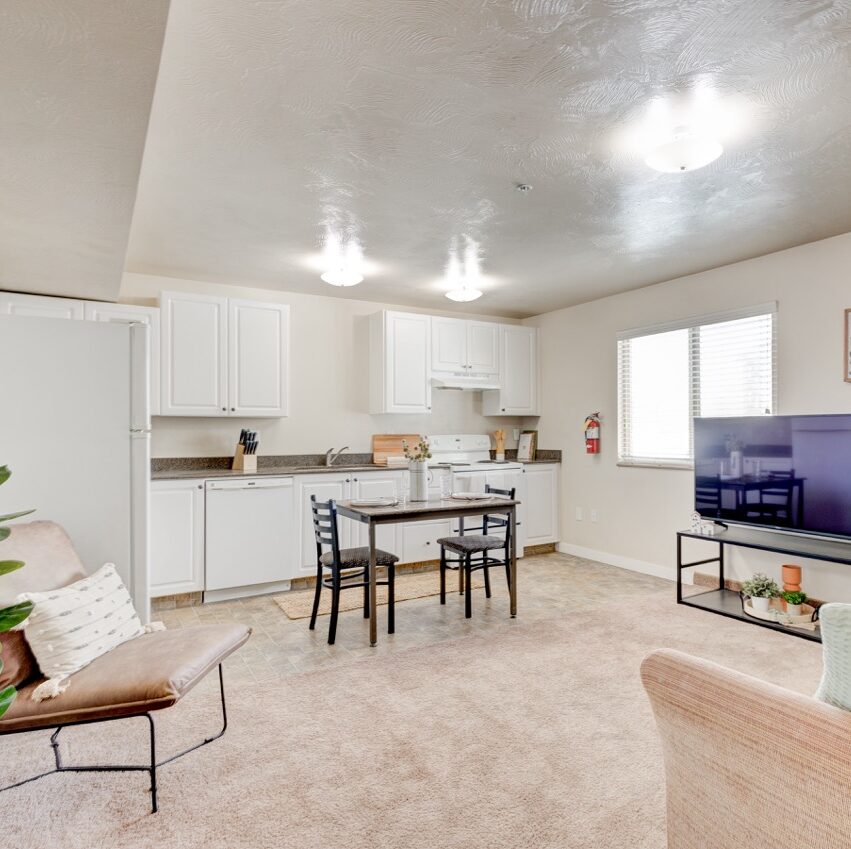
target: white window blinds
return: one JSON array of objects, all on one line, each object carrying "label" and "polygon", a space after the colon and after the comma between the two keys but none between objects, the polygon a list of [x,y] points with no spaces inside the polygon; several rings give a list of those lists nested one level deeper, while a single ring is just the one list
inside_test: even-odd
[{"label": "white window blinds", "polygon": [[690,465],[693,454],[693,416],[738,416],[771,414],[775,406],[775,306],[771,304],[743,311],[620,333],[618,342],[619,427],[619,462],[654,465]]}]

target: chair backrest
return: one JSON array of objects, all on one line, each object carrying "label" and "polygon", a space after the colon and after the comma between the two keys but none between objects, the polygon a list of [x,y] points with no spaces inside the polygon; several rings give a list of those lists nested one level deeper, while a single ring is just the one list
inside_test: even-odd
[{"label": "chair backrest", "polygon": [[[510,538],[510,523],[508,517],[500,514],[492,516],[486,515],[483,518],[483,533],[487,535],[489,527],[496,528],[506,527],[506,543]],[[486,493],[504,497],[510,500],[514,500],[516,491],[516,488],[504,489],[500,489],[486,484],[485,489]]]},{"label": "chair backrest", "polygon": [[317,549],[317,561],[321,558],[323,551],[323,546],[329,546],[333,553],[334,563],[338,565],[340,560],[336,502],[332,499],[326,502],[317,501],[316,496],[311,494],[311,506],[315,538]]},{"label": "chair backrest", "polygon": [[0,608],[12,604],[19,593],[47,591],[65,586],[87,576],[86,572],[67,534],[59,524],[48,520],[9,525],[11,532],[8,538],[0,543],[0,560],[16,560],[25,562],[25,568],[4,575],[0,580]]},{"label": "chair backrest", "polygon": [[770,471],[768,475],[769,480],[777,481],[777,487],[764,487],[760,493],[762,502],[775,505],[786,511],[787,518],[791,520],[791,514],[795,489],[795,470],[788,470]]},{"label": "chair backrest", "polygon": [[711,478],[702,476],[696,479],[695,494],[695,506],[698,511],[704,511],[711,510],[716,511],[716,515],[720,516],[721,502],[721,496],[720,477]]}]

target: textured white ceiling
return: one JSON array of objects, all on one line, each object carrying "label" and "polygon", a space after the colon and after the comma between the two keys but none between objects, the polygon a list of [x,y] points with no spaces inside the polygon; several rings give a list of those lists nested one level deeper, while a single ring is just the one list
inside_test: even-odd
[{"label": "textured white ceiling", "polygon": [[0,10],[0,289],[116,300],[118,296],[145,137],[166,23],[168,0],[2,0]]},{"label": "textured white ceiling", "polygon": [[[468,309],[516,316],[529,315],[851,230],[851,2],[844,0],[472,0],[205,0],[173,0],[126,264],[129,270],[334,295],[304,263],[329,224],[359,238],[377,270],[361,285],[340,295],[445,309],[440,280],[450,242],[466,235],[480,243],[487,293]],[[641,119],[651,98],[700,88],[714,89],[721,104],[737,106],[738,125],[719,129],[727,152],[710,167],[687,174],[659,174],[646,167],[637,151],[619,148],[624,131]],[[526,196],[513,189],[521,180],[535,186]]]}]

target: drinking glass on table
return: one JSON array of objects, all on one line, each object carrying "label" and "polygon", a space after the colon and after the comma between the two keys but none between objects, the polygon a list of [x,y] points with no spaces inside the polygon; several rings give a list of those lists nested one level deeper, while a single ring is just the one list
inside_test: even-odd
[{"label": "drinking glass on table", "polygon": [[441,499],[448,499],[452,493],[452,475],[451,471],[445,471],[441,473],[440,484]]},{"label": "drinking glass on table", "polygon": [[407,502],[408,494],[408,473],[404,473],[399,475],[395,482],[395,494],[398,504],[403,505]]}]

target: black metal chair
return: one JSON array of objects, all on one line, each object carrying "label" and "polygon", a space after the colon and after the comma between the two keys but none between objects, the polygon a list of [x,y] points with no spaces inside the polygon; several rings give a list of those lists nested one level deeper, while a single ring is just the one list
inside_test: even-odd
[{"label": "black metal chair", "polygon": [[[311,504],[317,552],[317,570],[315,594],[309,628],[315,628],[322,588],[326,585],[332,592],[332,606],[329,630],[328,643],[334,645],[338,618],[340,594],[343,589],[363,587],[363,618],[369,618],[370,612],[369,579],[369,547],[339,549],[336,501],[318,502],[315,495],[311,495]],[[399,558],[393,554],[376,549],[376,564],[387,568],[387,580],[377,581],[377,586],[388,586],[388,634],[395,633],[395,566]],[[330,550],[323,552],[323,546],[328,546]],[[326,577],[325,570],[330,570],[330,576]]]},{"label": "black metal chair", "polygon": [[759,493],[759,502],[746,504],[747,516],[765,520],[770,524],[789,526],[793,525],[793,509],[795,486],[795,470],[785,471],[772,471],[768,473],[769,481],[776,482],[775,486],[760,488]]},{"label": "black metal chair", "polygon": [[[491,590],[489,570],[490,566],[504,566],[508,585],[510,588],[511,572],[510,552],[511,540],[511,527],[507,517],[499,515],[494,516],[484,515],[482,519],[482,526],[471,529],[476,531],[481,530],[481,534],[467,534],[463,518],[459,519],[459,536],[437,539],[441,547],[440,560],[440,604],[446,604],[446,569],[459,571],[459,593],[465,593],[465,618],[472,618],[472,572],[483,570],[486,597],[491,598]],[[490,494],[506,497],[512,501],[515,497],[516,489],[504,490],[486,485],[485,491]],[[505,537],[488,534],[490,529],[505,528]],[[490,556],[489,552],[503,549],[503,559]],[[457,559],[447,558],[447,550],[459,555]]]}]

